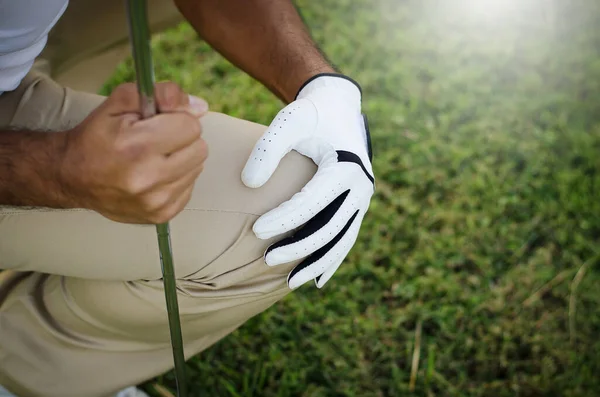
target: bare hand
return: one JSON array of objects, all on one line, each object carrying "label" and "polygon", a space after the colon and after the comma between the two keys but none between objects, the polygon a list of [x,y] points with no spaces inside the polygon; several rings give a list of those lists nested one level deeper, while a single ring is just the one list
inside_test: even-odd
[{"label": "bare hand", "polygon": [[124,84],[117,87],[104,103],[93,112],[78,126],[67,133],[65,152],[60,171],[64,191],[79,207],[93,210],[115,221],[129,223],[157,224],[167,222],[180,212],[189,201],[195,181],[201,172],[208,153],[207,145],[203,139],[199,119],[208,109],[207,104],[198,98],[188,96],[175,83],[161,83],[156,85],[155,93],[159,114],[146,120],[140,118],[138,93],[135,84]]}]

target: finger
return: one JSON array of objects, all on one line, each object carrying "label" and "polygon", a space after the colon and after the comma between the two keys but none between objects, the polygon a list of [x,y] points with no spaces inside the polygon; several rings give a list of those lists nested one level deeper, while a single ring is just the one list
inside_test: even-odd
[{"label": "finger", "polygon": [[160,113],[167,113],[184,111],[189,113],[195,117],[200,117],[208,111],[208,103],[201,98],[189,95],[182,90],[176,83],[170,82],[157,83],[155,87],[155,95],[158,111]]},{"label": "finger", "polygon": [[[200,98],[186,94],[174,83],[158,83],[155,87],[155,96],[157,103],[157,108],[158,112],[167,113],[182,111],[189,113],[194,117],[200,117],[208,111],[208,106],[207,102]],[[125,83],[116,87],[100,107],[106,109],[112,115],[119,115],[127,113],[134,113],[139,114],[141,109],[140,96],[136,84],[132,83]]]},{"label": "finger", "polygon": [[363,211],[355,220],[353,224],[348,232],[348,240],[340,243],[345,245],[344,250],[336,262],[328,268],[322,275],[315,278],[315,283],[318,288],[322,288],[331,278],[341,265],[354,245],[358,237],[360,229],[364,215]]},{"label": "finger", "polygon": [[258,238],[267,239],[294,229],[304,224],[325,208],[352,185],[353,173],[339,172],[336,155],[334,151],[321,165],[314,176],[300,192],[295,194],[290,200],[260,217],[253,226],[253,230]]},{"label": "finger", "polygon": [[[200,173],[201,169],[199,168],[185,175],[181,178],[171,183],[168,189],[173,192],[170,201],[166,203],[166,206],[176,205],[177,203],[181,202],[181,197],[188,196],[193,189],[196,181]],[[184,202],[187,203],[189,199]]]},{"label": "finger", "polygon": [[326,272],[332,266],[339,266],[351,248],[355,241],[357,236],[360,223],[354,221],[358,219],[359,210],[357,210],[343,228],[334,239],[311,255],[292,270],[288,277],[288,285],[291,289],[295,289],[311,279],[315,279]]},{"label": "finger", "polygon": [[190,200],[192,195],[193,189],[193,183],[191,186],[181,192],[181,194],[177,195],[173,201],[169,202],[163,210],[159,212],[159,214],[154,223],[163,223],[167,222],[171,220],[177,215],[185,209],[185,207]]},{"label": "finger", "polygon": [[167,185],[160,185],[154,186],[153,190],[148,192],[144,199],[147,211],[152,214],[152,218],[153,223],[161,223],[167,221],[178,213],[181,209],[189,200],[190,193],[201,170],[197,170],[197,172],[189,173],[172,182]]},{"label": "finger", "polygon": [[191,199],[193,194],[194,186],[195,181],[191,183],[189,188],[187,189],[180,195],[175,204],[180,209],[178,213],[184,210],[187,204],[189,203]]},{"label": "finger", "polygon": [[112,115],[119,115],[127,113],[134,113],[139,114],[141,108],[139,95],[137,87],[134,83],[124,83],[116,87],[100,107],[105,109]]},{"label": "finger", "polygon": [[175,82],[160,82],[155,85],[154,95],[156,100],[157,110],[161,113],[173,112],[186,109],[189,105],[189,97]]},{"label": "finger", "polygon": [[161,169],[167,177],[165,179],[165,183],[169,183],[182,178],[188,174],[200,173],[203,169],[203,165],[208,156],[208,147],[205,141],[201,139],[199,139],[191,145],[177,152],[166,158],[161,166]]},{"label": "finger", "polygon": [[354,196],[349,196],[351,190],[346,190],[326,207],[316,215],[298,231],[294,235],[284,239],[270,246],[265,255],[265,261],[269,266],[273,266],[293,261],[305,257],[321,248],[332,240],[341,230],[358,208],[358,199]]},{"label": "finger", "polygon": [[297,100],[280,111],[262,136],[257,142],[251,153],[242,173],[242,181],[247,187],[256,188],[262,186],[272,175],[283,157],[314,130],[317,120],[317,112],[312,102],[305,100]]},{"label": "finger", "polygon": [[178,195],[194,185],[197,179],[203,170],[203,164],[199,164],[192,169],[185,173],[183,173],[176,178],[172,180],[172,181],[162,185],[164,190],[165,189],[164,185],[168,185],[167,189],[173,192],[174,195]]},{"label": "finger", "polygon": [[148,119],[140,120],[134,124],[136,128],[130,131],[136,138],[132,138],[142,140],[150,152],[166,155],[174,153],[185,148],[200,139],[202,132],[200,123],[198,119],[186,113],[171,113],[169,114],[160,114]]},{"label": "finger", "polygon": [[202,98],[193,95],[189,95],[189,104],[192,114],[196,116],[196,117],[200,117],[208,113],[209,108],[209,104]]}]

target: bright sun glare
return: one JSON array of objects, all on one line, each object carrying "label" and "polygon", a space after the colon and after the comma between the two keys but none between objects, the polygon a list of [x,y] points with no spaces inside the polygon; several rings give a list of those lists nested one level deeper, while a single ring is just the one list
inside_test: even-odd
[{"label": "bright sun glare", "polygon": [[464,0],[460,2],[464,13],[483,20],[493,20],[502,19],[518,11],[519,7],[523,1],[521,0]]}]

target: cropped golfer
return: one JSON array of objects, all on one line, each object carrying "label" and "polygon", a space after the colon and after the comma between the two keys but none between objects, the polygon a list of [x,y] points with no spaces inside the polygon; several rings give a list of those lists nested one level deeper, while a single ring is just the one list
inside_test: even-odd
[{"label": "cropped golfer", "polygon": [[290,0],[149,0],[150,25],[155,33],[186,19],[209,45],[262,83],[287,104],[267,127],[208,110],[208,103],[167,82],[155,85],[159,115],[142,121],[134,84],[122,84],[108,98],[93,94],[130,50],[123,0],[0,0],[0,270],[0,385],[16,396],[82,397],[109,396],[171,369],[172,357],[154,223],[170,221],[186,357],[193,357],[298,287],[310,281],[320,288],[330,280],[355,242],[374,190],[368,125],[361,111],[361,89],[355,81],[335,71],[315,46]]}]

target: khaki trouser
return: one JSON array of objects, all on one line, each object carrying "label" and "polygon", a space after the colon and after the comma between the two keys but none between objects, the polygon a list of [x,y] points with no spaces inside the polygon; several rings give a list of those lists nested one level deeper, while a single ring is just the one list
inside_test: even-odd
[{"label": "khaki trouser", "polygon": [[[9,270],[0,273],[0,383],[19,396],[107,396],[124,387],[141,382],[171,369],[172,360],[155,227],[114,223],[91,211],[0,207],[0,268]],[[305,184],[316,171],[311,161],[293,152],[284,159],[272,179],[261,189],[247,189],[240,180],[241,170],[253,146],[266,127],[217,113],[210,113],[200,120],[210,152],[204,171],[197,181],[192,199],[182,213],[171,221],[171,230],[186,358],[199,353],[287,294],[286,276],[294,264],[271,268],[263,262],[263,253],[272,241],[259,241],[251,231],[252,224],[261,214],[287,200]],[[59,84],[38,70],[32,71],[15,91],[0,96],[0,125],[52,131],[63,130],[78,123],[103,100],[101,96],[65,88],[62,84],[85,90],[96,90],[123,55],[128,36],[122,0],[71,0],[70,8],[52,33],[44,55]],[[149,0],[152,30],[166,27],[181,19],[170,2]]]}]

